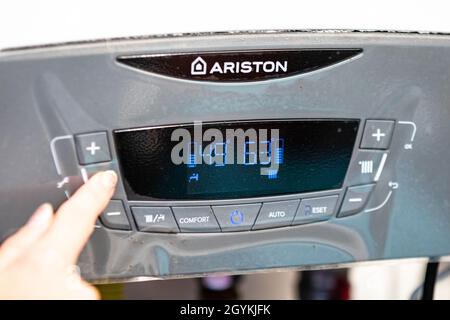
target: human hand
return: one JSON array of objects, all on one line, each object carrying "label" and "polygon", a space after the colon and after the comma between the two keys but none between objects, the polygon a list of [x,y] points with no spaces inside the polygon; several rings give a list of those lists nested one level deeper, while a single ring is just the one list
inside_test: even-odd
[{"label": "human hand", "polygon": [[96,289],[80,278],[76,265],[78,257],[93,231],[96,220],[107,205],[114,192],[117,181],[117,175],[112,171],[104,171],[96,174],[85,184],[68,200],[60,206],[54,216],[51,204],[43,204],[34,213],[26,224],[0,246],[0,299],[98,299],[99,295]]}]

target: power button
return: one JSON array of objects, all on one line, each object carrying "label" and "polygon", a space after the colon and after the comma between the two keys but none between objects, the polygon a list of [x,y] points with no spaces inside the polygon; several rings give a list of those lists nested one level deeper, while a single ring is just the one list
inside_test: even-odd
[{"label": "power button", "polygon": [[253,226],[258,215],[261,206],[260,202],[256,204],[245,204],[241,205],[221,206],[213,206],[213,210],[219,224],[223,232],[242,231],[249,231]]}]

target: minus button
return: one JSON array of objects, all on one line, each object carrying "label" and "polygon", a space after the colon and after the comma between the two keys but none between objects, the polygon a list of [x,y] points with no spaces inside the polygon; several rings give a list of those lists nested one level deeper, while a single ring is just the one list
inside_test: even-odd
[{"label": "minus button", "polygon": [[106,212],[106,215],[109,216],[117,216],[121,214],[121,212],[119,211],[115,211],[111,212]]}]

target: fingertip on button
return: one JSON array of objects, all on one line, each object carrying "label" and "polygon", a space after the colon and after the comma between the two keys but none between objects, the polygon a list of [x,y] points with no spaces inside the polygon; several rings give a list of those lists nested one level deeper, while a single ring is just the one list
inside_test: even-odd
[{"label": "fingertip on button", "polygon": [[112,188],[116,186],[118,178],[116,172],[112,170],[108,170],[100,173],[99,172],[102,185],[106,188]]}]

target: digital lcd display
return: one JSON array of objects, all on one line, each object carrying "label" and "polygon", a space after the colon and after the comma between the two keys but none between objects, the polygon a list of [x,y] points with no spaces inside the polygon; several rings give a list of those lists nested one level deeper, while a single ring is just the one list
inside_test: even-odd
[{"label": "digital lcd display", "polygon": [[359,124],[359,120],[276,120],[274,121],[243,121],[208,123],[136,129],[118,130],[114,132],[116,147],[128,200],[211,200],[258,197],[317,191],[341,188],[353,150]]}]

